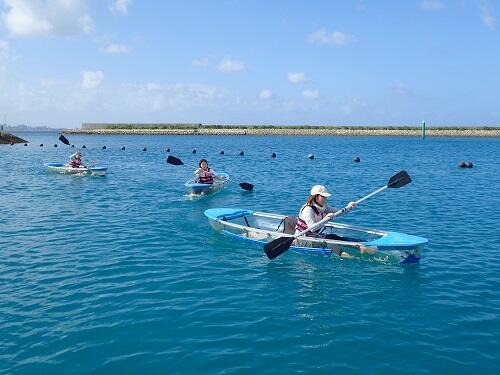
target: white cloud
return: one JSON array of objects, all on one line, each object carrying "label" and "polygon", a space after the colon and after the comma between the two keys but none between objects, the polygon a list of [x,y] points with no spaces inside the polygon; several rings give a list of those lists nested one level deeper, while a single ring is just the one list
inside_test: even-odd
[{"label": "white cloud", "polygon": [[238,60],[236,60],[229,58],[224,58],[221,62],[217,67],[221,72],[228,73],[232,73],[244,70],[246,67],[244,63]]},{"label": "white cloud", "polygon": [[337,45],[341,46],[348,45],[355,41],[355,37],[349,34],[338,31],[329,32],[325,29],[320,29],[308,35],[307,40],[310,44],[314,44]]},{"label": "white cloud", "polygon": [[28,36],[41,35],[60,36],[73,35],[82,32],[89,33],[94,30],[93,20],[86,12],[85,0],[3,0],[7,10],[3,15],[5,27],[12,36]]},{"label": "white cloud", "polygon": [[102,82],[104,78],[104,75],[102,71],[82,71],[83,78],[82,83],[82,87],[86,89],[94,89],[98,87]]},{"label": "white cloud", "polygon": [[268,99],[272,98],[273,94],[273,92],[269,89],[262,89],[259,95],[259,98],[262,99]]},{"label": "white cloud", "polygon": [[198,67],[205,67],[209,65],[209,59],[206,57],[202,57],[204,58],[196,59],[192,60],[192,65]]},{"label": "white cloud", "polygon": [[311,90],[307,89],[303,91],[302,90],[302,94],[304,98],[309,99],[315,99],[319,97],[319,94],[317,90]]},{"label": "white cloud", "polygon": [[104,50],[106,53],[113,54],[126,54],[130,52],[130,50],[128,46],[122,44],[118,44],[112,43],[113,44],[109,44]]},{"label": "white cloud", "polygon": [[423,0],[420,5],[420,8],[425,11],[439,11],[443,9],[444,8],[444,4],[439,0]]},{"label": "white cloud", "polygon": [[489,3],[484,2],[480,7],[481,13],[481,18],[484,25],[490,29],[493,30],[495,29],[496,19],[493,14],[493,12],[489,4]]},{"label": "white cloud", "polygon": [[128,6],[131,4],[132,0],[113,0],[110,6],[110,10],[114,13],[120,13],[124,15],[128,14]]},{"label": "white cloud", "polygon": [[291,72],[289,73],[288,74],[288,79],[291,83],[295,84],[308,81],[304,73],[302,72]]},{"label": "white cloud", "polygon": [[2,57],[6,57],[9,51],[9,45],[8,41],[2,40],[0,40],[0,60]]}]

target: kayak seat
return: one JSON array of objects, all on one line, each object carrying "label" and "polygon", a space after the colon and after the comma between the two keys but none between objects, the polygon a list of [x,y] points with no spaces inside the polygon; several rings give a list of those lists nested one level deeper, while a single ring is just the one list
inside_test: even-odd
[{"label": "kayak seat", "polygon": [[[280,231],[286,234],[291,234],[291,235],[295,234],[295,228],[297,221],[297,217],[293,216],[287,216],[281,221],[276,231],[278,232]],[[280,230],[280,228],[282,225],[284,229]]]}]

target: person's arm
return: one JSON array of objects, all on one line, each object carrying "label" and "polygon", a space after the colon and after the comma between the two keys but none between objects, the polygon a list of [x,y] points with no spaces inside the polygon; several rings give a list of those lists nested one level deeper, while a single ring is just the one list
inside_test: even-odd
[{"label": "person's arm", "polygon": [[304,207],[300,215],[300,218],[306,223],[309,228],[316,223],[315,218],[314,212],[312,208],[309,206],[305,206],[307,207]]},{"label": "person's arm", "polygon": [[203,177],[204,175],[204,171],[200,168],[199,168],[193,173],[198,177]]},{"label": "person's arm", "polygon": [[[356,203],[354,202],[349,202],[349,204],[345,207],[341,209],[342,210],[342,211],[337,217],[341,216],[351,211],[356,205]],[[327,216],[333,217],[333,214],[338,211],[340,210],[340,209],[331,206],[327,206],[326,212],[327,210],[328,214]]]}]

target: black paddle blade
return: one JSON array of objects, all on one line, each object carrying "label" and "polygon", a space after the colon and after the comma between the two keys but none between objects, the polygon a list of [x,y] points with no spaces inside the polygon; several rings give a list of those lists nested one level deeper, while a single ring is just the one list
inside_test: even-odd
[{"label": "black paddle blade", "polygon": [[387,185],[390,188],[399,188],[408,184],[412,181],[410,177],[406,171],[401,171],[395,175],[391,177]]},{"label": "black paddle blade", "polygon": [[63,143],[67,145],[70,145],[70,143],[68,139],[62,134],[59,136],[59,140]]},{"label": "black paddle blade", "polygon": [[174,165],[183,165],[183,161],[171,155],[169,155],[167,159],[167,163]]},{"label": "black paddle blade", "polygon": [[280,237],[264,245],[264,250],[269,259],[274,259],[280,255],[288,250],[294,240],[294,237]]},{"label": "black paddle blade", "polygon": [[251,184],[246,182],[243,182],[238,185],[243,189],[247,191],[252,191],[254,187],[255,186]]}]

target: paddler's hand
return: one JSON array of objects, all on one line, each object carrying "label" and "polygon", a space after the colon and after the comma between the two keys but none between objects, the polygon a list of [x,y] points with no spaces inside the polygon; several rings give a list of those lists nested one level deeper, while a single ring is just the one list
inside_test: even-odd
[{"label": "paddler's hand", "polygon": [[333,218],[334,214],[332,213],[328,213],[325,217],[329,219]]},{"label": "paddler's hand", "polygon": [[356,206],[356,202],[352,202],[354,201],[350,202],[347,206],[348,209],[351,210]]}]

